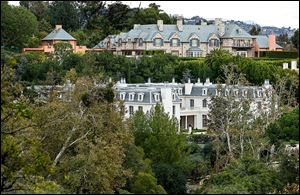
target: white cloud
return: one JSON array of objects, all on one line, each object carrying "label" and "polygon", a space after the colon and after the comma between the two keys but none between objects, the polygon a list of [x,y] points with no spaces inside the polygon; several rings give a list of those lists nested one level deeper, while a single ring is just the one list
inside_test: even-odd
[{"label": "white cloud", "polygon": [[[138,7],[141,2],[141,7],[148,7],[149,4],[153,2],[161,6],[162,10],[169,14],[178,14],[188,18],[199,15],[198,16],[206,18],[215,18],[219,17],[225,19],[229,19],[245,21],[253,21],[263,26],[268,25],[268,26],[285,27],[299,28],[299,1],[225,1],[158,1],[121,1],[124,3],[133,7]],[[19,5],[19,1],[9,1],[9,3],[15,5]]]}]

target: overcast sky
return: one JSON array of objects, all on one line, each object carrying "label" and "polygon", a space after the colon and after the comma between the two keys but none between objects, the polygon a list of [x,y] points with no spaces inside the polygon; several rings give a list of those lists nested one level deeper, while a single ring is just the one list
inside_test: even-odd
[{"label": "overcast sky", "polygon": [[[149,4],[154,2],[162,7],[159,7],[167,13],[173,15],[175,14],[182,15],[187,18],[190,18],[197,15],[208,19],[221,18],[225,20],[229,19],[245,21],[252,21],[260,25],[265,26],[288,27],[299,28],[299,1],[272,1],[274,2],[266,1],[226,1],[228,2],[220,1],[122,1],[123,3],[128,5],[131,7],[138,7],[141,2],[141,7],[148,7]],[[19,5],[18,1],[10,1],[10,4]]]}]

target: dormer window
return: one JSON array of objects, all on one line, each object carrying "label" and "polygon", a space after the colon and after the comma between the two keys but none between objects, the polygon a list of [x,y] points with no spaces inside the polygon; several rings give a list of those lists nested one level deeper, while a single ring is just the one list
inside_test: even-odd
[{"label": "dormer window", "polygon": [[207,89],[205,88],[203,89],[202,90],[202,95],[207,95]]},{"label": "dormer window", "polygon": [[158,93],[155,93],[154,96],[155,101],[159,101],[160,100],[159,95]]},{"label": "dormer window", "polygon": [[258,90],[257,93],[258,93],[258,97],[262,97],[263,95],[261,90]]},{"label": "dormer window", "polygon": [[133,101],[134,99],[134,95],[136,94],[132,93],[129,93],[129,101]]},{"label": "dormer window", "polygon": [[178,89],[178,94],[181,95],[182,95],[182,89]]},{"label": "dormer window", "polygon": [[227,89],[225,89],[225,97],[229,95],[229,90]]},{"label": "dormer window", "polygon": [[237,96],[238,96],[239,91],[237,90],[239,89],[235,90],[234,91],[234,95]]},{"label": "dormer window", "polygon": [[159,38],[155,38],[153,43],[155,47],[156,46],[163,46],[163,39]]},{"label": "dormer window", "polygon": [[143,101],[144,93],[139,93],[138,96],[138,101]]},{"label": "dormer window", "polygon": [[190,40],[190,46],[195,47],[199,47],[200,44],[198,39],[196,38],[194,38]]},{"label": "dormer window", "polygon": [[128,43],[131,43],[131,38],[128,38]]},{"label": "dormer window", "polygon": [[173,101],[177,100],[176,99],[176,94],[174,93],[173,92],[172,97]]},{"label": "dormer window", "polygon": [[243,96],[246,97],[247,95],[247,90],[243,90]]},{"label": "dormer window", "polygon": [[171,46],[174,47],[180,46],[180,40],[178,38],[174,38],[172,39],[171,40]]},{"label": "dormer window", "polygon": [[120,100],[125,100],[125,97],[126,93],[120,93]]}]

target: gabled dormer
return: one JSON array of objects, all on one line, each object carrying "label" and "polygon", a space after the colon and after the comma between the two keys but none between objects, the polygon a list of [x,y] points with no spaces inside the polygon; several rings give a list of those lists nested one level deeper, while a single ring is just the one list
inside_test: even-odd
[{"label": "gabled dormer", "polygon": [[189,39],[189,43],[191,47],[199,47],[200,45],[200,39],[198,35],[194,33],[190,33],[192,34],[190,35],[188,41]]}]

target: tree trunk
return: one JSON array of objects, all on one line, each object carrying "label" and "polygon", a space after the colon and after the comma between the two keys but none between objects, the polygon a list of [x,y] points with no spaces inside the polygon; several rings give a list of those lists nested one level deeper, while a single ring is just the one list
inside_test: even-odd
[{"label": "tree trunk", "polygon": [[229,153],[230,158],[232,159],[233,155],[232,154],[232,150],[231,146],[229,133],[226,131],[225,134],[226,134],[227,142]]},{"label": "tree trunk", "polygon": [[73,133],[76,129],[77,128],[73,127],[68,137],[60,151],[57,155],[52,165],[55,166],[56,166],[59,160],[67,148],[69,144],[68,144],[73,134]]}]

